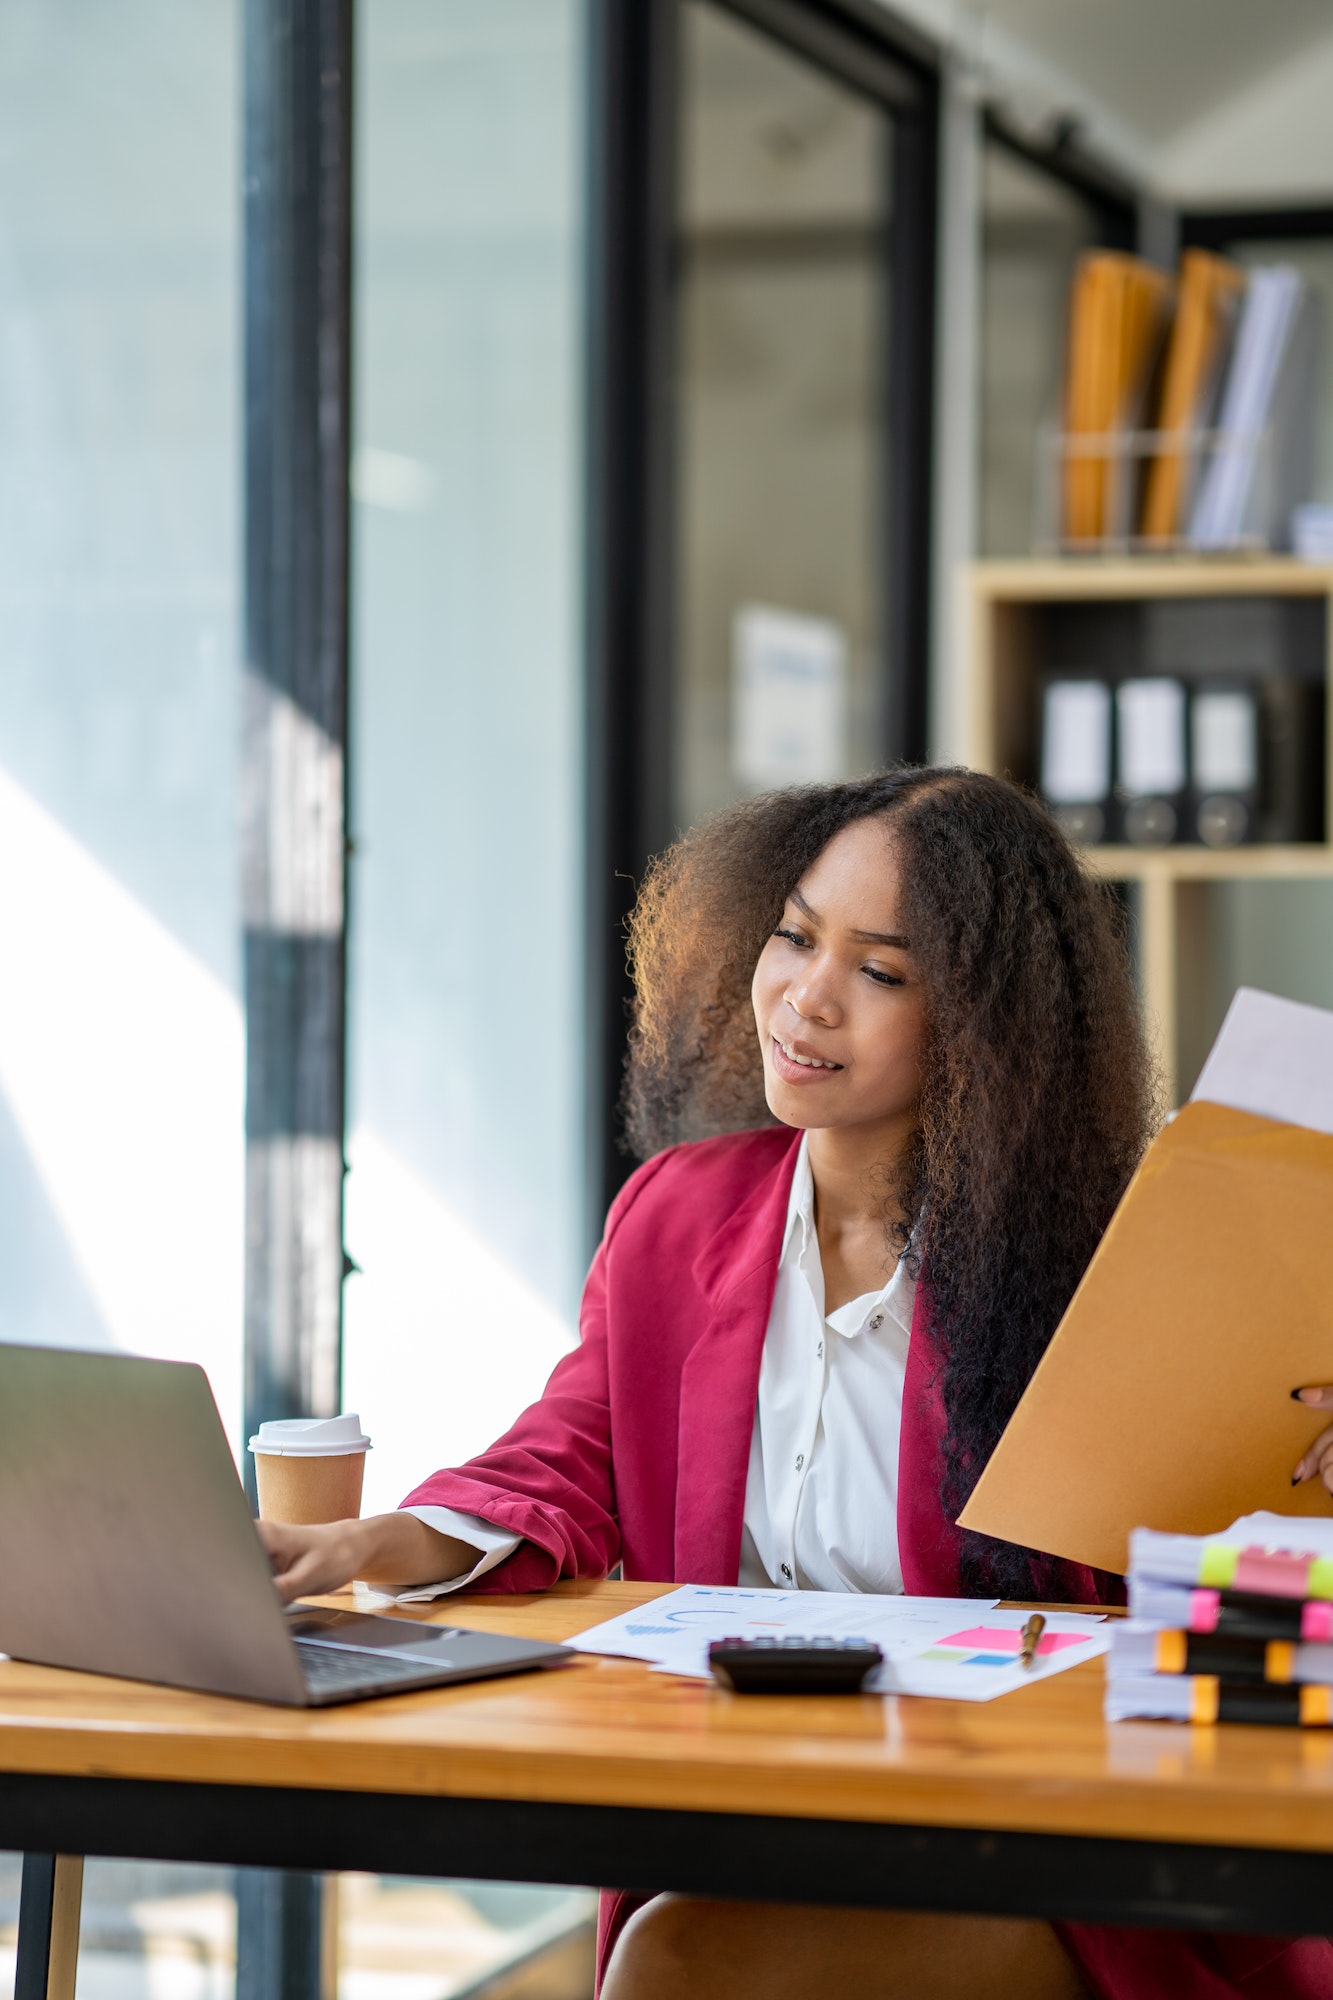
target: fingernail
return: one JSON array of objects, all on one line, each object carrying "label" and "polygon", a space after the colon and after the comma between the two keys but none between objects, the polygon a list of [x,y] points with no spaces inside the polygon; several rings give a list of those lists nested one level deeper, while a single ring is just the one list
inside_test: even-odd
[{"label": "fingernail", "polygon": [[1293,1487],[1300,1483],[1302,1479],[1302,1469],[1298,1467],[1291,1477],[1291,1484]]},{"label": "fingernail", "polygon": [[1303,1402],[1318,1402],[1320,1394],[1319,1389],[1308,1389],[1304,1387],[1291,1390],[1291,1399]]}]

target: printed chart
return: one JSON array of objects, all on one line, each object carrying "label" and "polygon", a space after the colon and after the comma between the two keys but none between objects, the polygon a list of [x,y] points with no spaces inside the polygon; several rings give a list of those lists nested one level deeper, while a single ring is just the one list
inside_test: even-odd
[{"label": "printed chart", "polygon": [[1026,1613],[998,1610],[996,1600],[923,1598],[722,1587],[685,1586],[634,1612],[625,1613],[569,1640],[580,1651],[640,1659],[662,1672],[711,1679],[706,1652],[712,1640],[736,1637],[828,1637],[868,1639],[882,1647],[886,1661],[867,1684],[870,1691],[986,1701],[1106,1652],[1109,1642],[1104,1621],[1097,1613],[1051,1613],[1031,1668],[1020,1664],[1021,1633]]}]

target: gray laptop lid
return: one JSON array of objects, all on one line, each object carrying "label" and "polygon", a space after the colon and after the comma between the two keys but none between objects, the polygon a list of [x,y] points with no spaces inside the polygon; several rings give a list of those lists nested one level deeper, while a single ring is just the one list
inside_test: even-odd
[{"label": "gray laptop lid", "polygon": [[0,1651],[31,1661],[286,1703],[304,1699],[302,1672],[205,1375],[199,1366],[108,1354],[0,1345]]}]

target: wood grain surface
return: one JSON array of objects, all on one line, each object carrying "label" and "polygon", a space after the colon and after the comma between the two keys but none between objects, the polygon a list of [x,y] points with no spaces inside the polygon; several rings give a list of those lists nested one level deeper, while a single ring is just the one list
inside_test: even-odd
[{"label": "wood grain surface", "polygon": [[[1333,1732],[1103,1722],[1101,1660],[983,1705],[900,1697],[745,1697],[651,1672],[641,1664],[589,1657],[551,1671],[315,1711],[296,1711],[0,1660],[0,1771],[688,1809],[1333,1850]],[[405,1615],[493,1631],[560,1640],[671,1587],[599,1583],[563,1585],[540,1597],[453,1597]]]}]

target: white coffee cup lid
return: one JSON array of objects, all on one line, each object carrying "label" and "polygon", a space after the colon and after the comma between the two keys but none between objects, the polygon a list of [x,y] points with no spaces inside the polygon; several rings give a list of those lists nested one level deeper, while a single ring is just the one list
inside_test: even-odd
[{"label": "white coffee cup lid", "polygon": [[279,1456],[338,1456],[365,1451],[371,1447],[371,1440],[362,1431],[359,1414],[347,1413],[331,1419],[289,1419],[264,1422],[248,1443],[251,1453]]}]

